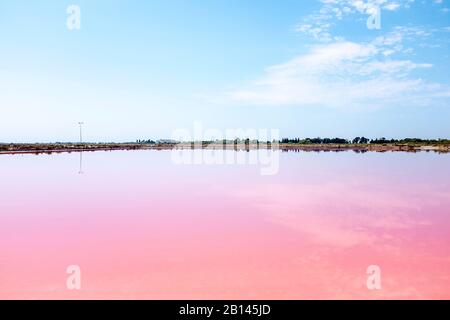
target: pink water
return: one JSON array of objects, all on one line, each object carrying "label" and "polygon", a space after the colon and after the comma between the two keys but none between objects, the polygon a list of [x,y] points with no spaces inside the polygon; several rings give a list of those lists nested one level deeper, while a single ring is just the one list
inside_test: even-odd
[{"label": "pink water", "polygon": [[[83,153],[83,174],[78,174],[79,154],[27,155],[0,155],[0,298],[5,299],[56,299],[105,298],[172,299],[382,299],[450,298],[450,156],[431,153],[281,153],[279,174],[263,177],[257,165],[174,165],[169,151],[117,151]],[[81,290],[68,290],[66,267],[77,264],[81,269]],[[366,285],[368,265],[378,265],[381,270],[381,290],[369,290]]]}]

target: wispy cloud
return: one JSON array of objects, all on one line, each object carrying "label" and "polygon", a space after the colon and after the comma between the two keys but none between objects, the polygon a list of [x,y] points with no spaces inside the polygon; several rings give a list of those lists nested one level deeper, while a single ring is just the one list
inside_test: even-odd
[{"label": "wispy cloud", "polygon": [[336,20],[342,20],[345,16],[357,14],[370,15],[376,14],[380,8],[389,11],[395,11],[401,8],[408,8],[414,0],[399,0],[395,1],[385,0],[319,0],[322,4],[321,8],[316,12],[305,17],[295,28],[296,31],[309,35],[319,41],[328,42],[335,40],[331,33],[332,27],[336,24]]},{"label": "wispy cloud", "polygon": [[436,104],[441,99],[450,97],[450,88],[446,85],[427,81],[420,77],[416,71],[433,68],[433,64],[426,61],[413,61],[414,49],[408,45],[411,41],[429,38],[435,30],[431,30],[418,26],[399,26],[370,41],[362,42],[350,41],[331,33],[334,24],[345,15],[353,13],[370,14],[375,6],[381,6],[388,10],[396,10],[402,7],[408,7],[414,0],[395,1],[381,0],[320,0],[324,5],[319,11],[307,17],[304,24],[297,25],[297,31],[305,32],[313,36],[318,41],[307,53],[296,57],[284,63],[268,67],[260,78],[244,87],[230,92],[232,100],[250,105],[275,106],[293,105],[298,106],[322,106],[338,108],[358,108],[363,107],[374,108],[398,104],[419,105],[429,104],[431,99]]},{"label": "wispy cloud", "polygon": [[419,103],[423,100],[424,95],[442,96],[449,92],[447,88],[437,84],[429,84],[419,78],[408,77],[414,69],[429,68],[433,65],[426,63],[416,63],[410,60],[397,60],[385,58],[384,53],[397,45],[396,41],[389,47],[387,39],[378,39],[372,43],[362,44],[347,41],[315,46],[308,54],[297,57],[285,63],[267,68],[264,76],[245,89],[235,91],[230,94],[235,101],[251,104],[279,106],[286,105],[313,106],[318,105],[338,108],[368,106],[375,107],[402,100]]}]

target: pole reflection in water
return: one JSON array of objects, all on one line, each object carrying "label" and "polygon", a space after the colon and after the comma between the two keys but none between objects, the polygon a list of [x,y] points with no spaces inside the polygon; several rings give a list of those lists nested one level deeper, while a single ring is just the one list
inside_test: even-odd
[{"label": "pole reflection in water", "polygon": [[79,170],[78,174],[84,174],[83,169],[83,152],[80,152],[79,155]]}]

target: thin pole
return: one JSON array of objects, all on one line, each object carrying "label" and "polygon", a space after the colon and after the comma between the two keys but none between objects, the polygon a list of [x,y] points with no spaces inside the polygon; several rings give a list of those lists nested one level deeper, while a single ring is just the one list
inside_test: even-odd
[{"label": "thin pole", "polygon": [[80,130],[80,142],[81,144],[83,140],[82,139],[82,125],[85,123],[82,122],[77,123],[79,124]]}]

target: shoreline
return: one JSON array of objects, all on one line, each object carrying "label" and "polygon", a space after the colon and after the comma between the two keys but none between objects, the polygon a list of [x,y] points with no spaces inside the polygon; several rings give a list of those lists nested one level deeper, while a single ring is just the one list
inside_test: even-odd
[{"label": "shoreline", "polygon": [[396,143],[376,144],[309,144],[287,143],[280,143],[275,145],[269,144],[228,144],[224,145],[219,143],[205,143],[202,145],[187,143],[142,144],[136,143],[102,143],[94,144],[88,143],[84,144],[68,143],[51,143],[47,144],[0,144],[0,155],[13,154],[44,154],[74,152],[116,151],[119,150],[150,150],[197,149],[248,151],[262,149],[269,149],[285,151],[326,152],[332,152],[353,151],[358,153],[373,152],[423,152],[450,153],[450,145],[446,144],[400,144]]}]

